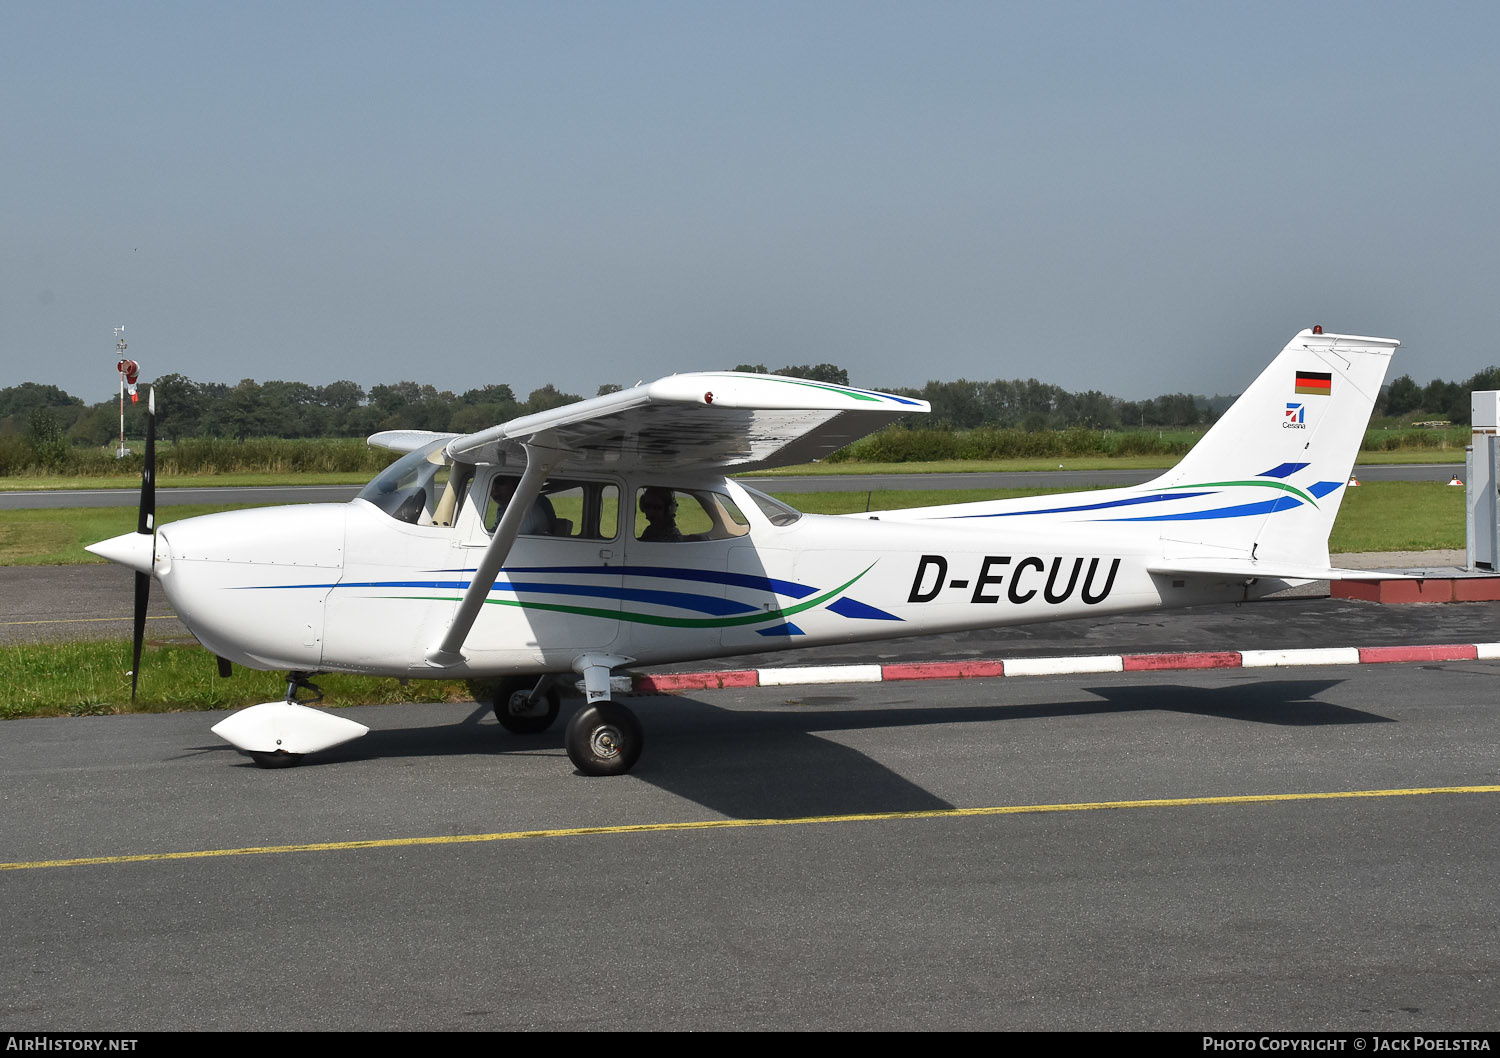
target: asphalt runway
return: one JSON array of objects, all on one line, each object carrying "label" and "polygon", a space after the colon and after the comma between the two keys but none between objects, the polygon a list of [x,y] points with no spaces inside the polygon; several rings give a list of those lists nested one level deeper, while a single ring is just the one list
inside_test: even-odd
[{"label": "asphalt runway", "polygon": [[[134,589],[134,571],[110,564],[81,564],[64,566],[24,566],[0,567],[0,644],[59,642],[131,638]],[[191,641],[191,637],[172,610],[159,584],[153,583],[147,623],[147,639],[154,642]]]},{"label": "asphalt runway", "polygon": [[27,1031],[193,1029],[827,1029],[1493,1030],[1500,943],[1493,883],[1500,865],[1494,822],[1500,721],[1493,692],[1500,664],[1473,662],[1264,672],[1194,672],[743,690],[631,701],[647,726],[647,751],[630,777],[591,780],[572,773],[557,729],[528,740],[505,734],[483,711],[463,704],[350,709],[373,734],[289,771],[262,772],[207,732],[220,713],[11,721],[0,744],[5,929],[0,936],[0,1020]]},{"label": "asphalt runway", "polygon": [[[935,489],[1047,488],[1062,491],[1098,486],[1119,487],[1142,483],[1160,475],[1162,470],[1106,470],[925,474],[829,475],[746,477],[745,482],[763,491],[785,493]],[[362,486],[279,486],[275,487],[159,487],[157,494],[158,507],[189,504],[232,503],[284,504],[306,502],[344,502],[357,495]],[[137,506],[137,489],[106,489],[0,492],[0,510],[47,508]],[[1464,463],[1445,464],[1412,464],[1357,467],[1358,477],[1367,480],[1447,481],[1464,472]]]},{"label": "asphalt runway", "polygon": [[[158,508],[181,505],[251,503],[269,505],[316,502],[344,502],[354,498],[363,486],[340,486],[182,487],[160,486],[156,495]],[[37,491],[18,491],[0,492],[0,510],[117,507],[138,507],[140,491],[136,488],[102,488]]]}]

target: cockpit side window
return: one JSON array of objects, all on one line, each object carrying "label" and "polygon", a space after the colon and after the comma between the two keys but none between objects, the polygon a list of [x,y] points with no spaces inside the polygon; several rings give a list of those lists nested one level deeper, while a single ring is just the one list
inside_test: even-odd
[{"label": "cockpit side window", "polygon": [[636,497],[635,539],[644,542],[676,542],[727,539],[742,536],[749,532],[749,523],[728,495],[708,490],[675,489],[668,486],[653,485],[638,489]]},{"label": "cockpit side window", "polygon": [[[548,479],[523,519],[520,535],[596,540],[612,540],[618,532],[619,489],[615,484],[564,479]],[[518,475],[498,474],[490,480],[483,522],[486,532],[493,534],[520,481]]]}]

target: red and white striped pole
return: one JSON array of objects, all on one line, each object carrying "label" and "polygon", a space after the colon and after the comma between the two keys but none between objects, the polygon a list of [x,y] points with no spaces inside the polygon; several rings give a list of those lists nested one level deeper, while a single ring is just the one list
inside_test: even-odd
[{"label": "red and white striped pole", "polygon": [[135,361],[125,358],[126,343],[123,337],[124,325],[115,328],[119,358],[116,365],[120,383],[119,398],[119,420],[120,430],[117,458],[122,458],[129,453],[125,447],[124,426],[124,398],[127,386],[133,403],[139,401],[136,386],[140,366]]}]

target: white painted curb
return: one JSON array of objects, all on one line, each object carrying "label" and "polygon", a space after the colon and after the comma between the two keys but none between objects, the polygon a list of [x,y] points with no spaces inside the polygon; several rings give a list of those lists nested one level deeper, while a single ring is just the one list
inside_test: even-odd
[{"label": "white painted curb", "polygon": [[759,685],[767,686],[843,683],[868,683],[881,682],[883,677],[881,665],[848,665],[837,666],[796,667],[758,670]]},{"label": "white painted curb", "polygon": [[1123,655],[1042,658],[1007,659],[1003,661],[1006,676],[1035,676],[1123,672]]},{"label": "white painted curb", "polygon": [[1354,647],[1340,648],[1313,648],[1278,650],[1246,650],[1241,652],[1241,668],[1312,666],[1325,665],[1356,665],[1360,663],[1359,649]]}]

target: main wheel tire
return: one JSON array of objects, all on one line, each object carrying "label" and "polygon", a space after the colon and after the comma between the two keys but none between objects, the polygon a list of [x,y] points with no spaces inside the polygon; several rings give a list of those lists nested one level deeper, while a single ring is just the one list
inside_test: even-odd
[{"label": "main wheel tire", "polygon": [[260,752],[252,751],[248,754],[257,766],[267,769],[278,769],[294,767],[301,762],[303,755],[289,753],[283,750],[279,750],[272,752]]},{"label": "main wheel tire", "polygon": [[629,772],[639,758],[643,745],[643,733],[640,723],[632,711],[621,705],[607,700],[585,706],[572,717],[567,726],[565,743],[569,757],[582,773],[593,776],[621,775]]},{"label": "main wheel tire", "polygon": [[509,678],[495,681],[470,681],[469,688],[476,700],[490,699],[496,720],[510,732],[516,734],[535,734],[549,729],[558,717],[560,708],[560,696],[555,687],[549,687],[536,705],[529,704],[529,697],[536,684],[536,679],[520,678]]}]

